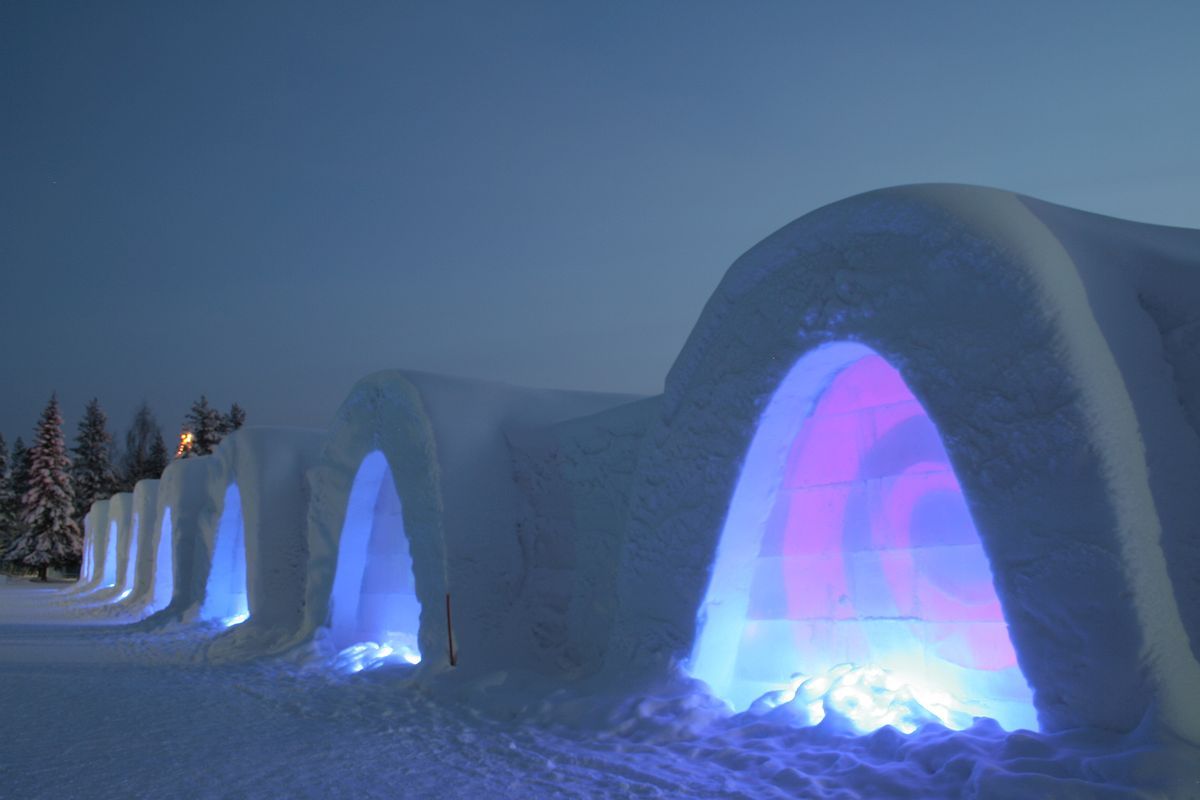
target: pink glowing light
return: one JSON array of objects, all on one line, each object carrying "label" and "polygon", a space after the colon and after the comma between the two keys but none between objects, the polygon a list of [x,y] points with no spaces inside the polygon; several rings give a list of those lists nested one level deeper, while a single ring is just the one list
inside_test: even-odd
[{"label": "pink glowing light", "polygon": [[692,661],[692,672],[741,709],[757,696],[786,684],[793,673],[819,674],[841,663],[873,665],[956,691],[973,702],[973,709],[1012,725],[1033,725],[1032,706],[994,589],[990,565],[937,430],[896,369],[867,348],[850,343],[825,347],[808,367],[803,359],[784,381],[760,423],[733,500],[705,604]]}]

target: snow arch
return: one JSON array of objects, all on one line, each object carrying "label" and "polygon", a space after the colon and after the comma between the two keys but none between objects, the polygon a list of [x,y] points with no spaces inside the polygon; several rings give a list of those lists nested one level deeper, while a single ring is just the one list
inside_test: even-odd
[{"label": "snow arch", "polygon": [[118,538],[119,528],[117,520],[111,520],[108,525],[108,533],[106,543],[106,553],[102,567],[102,577],[100,583],[100,588],[110,588],[115,586],[117,582]]},{"label": "snow arch", "polygon": [[124,561],[124,572],[122,576],[121,585],[122,590],[116,599],[123,600],[133,593],[136,582],[137,564],[140,532],[139,521],[139,512],[133,511],[131,519],[131,525],[128,537]]},{"label": "snow arch", "polygon": [[337,413],[318,463],[309,471],[308,546],[309,553],[304,622],[291,641],[304,641],[334,621],[334,614],[348,613],[344,604],[339,612],[334,597],[335,580],[339,590],[354,594],[351,572],[343,574],[342,535],[363,528],[354,524],[348,515],[371,505],[370,485],[383,476],[364,481],[369,458],[372,472],[387,467],[397,497],[402,499],[400,519],[412,565],[416,603],[420,618],[417,628],[418,652],[424,662],[446,663],[447,635],[443,607],[447,588],[445,543],[439,468],[430,420],[418,389],[402,373],[384,372],[363,379],[353,389]]},{"label": "snow arch", "polygon": [[410,546],[404,528],[401,505],[392,472],[383,453],[377,450],[367,455],[354,478],[338,548],[337,567],[331,595],[330,629],[335,644],[339,649],[358,642],[372,642],[387,647],[412,664],[420,661],[418,638],[421,606],[417,597]]},{"label": "snow arch", "polygon": [[[779,230],[736,261],[711,299],[668,377],[658,420],[649,429],[631,489],[631,505],[607,669],[659,675],[688,657],[696,640],[697,620],[731,497],[763,410],[793,365],[829,342],[856,341],[868,346],[896,366],[939,430],[993,570],[995,589],[1043,729],[1091,726],[1129,732],[1155,708],[1161,723],[1193,741],[1200,741],[1200,666],[1193,651],[1200,639],[1200,611],[1183,601],[1200,593],[1178,576],[1200,567],[1200,552],[1187,534],[1200,500],[1181,489],[1181,474],[1200,480],[1200,439],[1187,429],[1171,370],[1161,369],[1163,343],[1142,308],[1146,286],[1178,283],[1197,240],[1054,207],[1005,192],[961,186],[916,186],[876,191],[827,206]],[[1168,337],[1176,307],[1159,326]],[[1151,472],[1150,461],[1175,467]]]},{"label": "snow arch", "polygon": [[[769,700],[788,702],[795,672],[809,678],[809,703],[829,684],[827,676],[855,665],[858,685],[868,676],[894,684],[873,702],[862,702],[867,693],[855,693],[851,722],[865,730],[887,723],[911,726],[915,708],[908,700],[894,702],[896,686],[907,686],[925,710],[949,724],[969,722],[970,716],[990,716],[1010,728],[1036,726],[1031,694],[1020,671],[995,591],[988,561],[937,430],[898,372],[875,352],[859,343],[843,342],[823,346],[799,359],[767,404],[745,458],[724,524],[688,669],[740,711],[767,693],[785,691]],[[825,712],[800,710],[813,723]]]},{"label": "snow arch", "polygon": [[173,534],[171,506],[164,506],[161,523],[157,539],[153,576],[153,586],[150,607],[150,611],[158,611],[167,607],[171,600],[174,588],[173,545]]},{"label": "snow arch", "polygon": [[236,483],[230,483],[226,488],[221,514],[219,519],[200,617],[205,620],[218,620],[229,626],[239,623],[248,618],[246,554],[245,531],[240,493]]}]

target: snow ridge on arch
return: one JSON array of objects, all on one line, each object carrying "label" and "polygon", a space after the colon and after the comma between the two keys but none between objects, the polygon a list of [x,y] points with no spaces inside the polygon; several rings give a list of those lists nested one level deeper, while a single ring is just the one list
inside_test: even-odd
[{"label": "snow ridge on arch", "polygon": [[1154,421],[1137,413],[1119,379],[1130,363],[1116,364],[1106,341],[1124,333],[1113,319],[1095,317],[1081,275],[1111,269],[1111,264],[1074,262],[1045,224],[1011,193],[963,186],[923,186],[875,191],[822,208],[774,233],[735,263],[710,300],[668,378],[660,419],[649,434],[632,491],[640,498],[632,512],[609,659],[612,670],[660,670],[687,655],[728,501],[759,415],[792,364],[826,342],[852,339],[871,347],[894,365],[940,429],[995,574],[996,589],[1044,729],[1086,725],[1124,731],[1133,729],[1151,708],[1176,733],[1200,741],[1200,674],[1163,557],[1162,543],[1179,534],[1160,529],[1138,428]]}]

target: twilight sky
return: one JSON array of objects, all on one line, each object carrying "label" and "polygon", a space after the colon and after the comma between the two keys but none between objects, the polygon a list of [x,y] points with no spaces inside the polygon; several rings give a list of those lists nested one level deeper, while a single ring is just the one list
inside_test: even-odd
[{"label": "twilight sky", "polygon": [[404,367],[542,386],[654,393],[723,272],[736,257],[789,220],[843,197],[885,185],[955,180],[1002,187],[1093,211],[1163,224],[1200,226],[1200,3],[723,2],[105,3],[6,0],[0,14],[0,433],[27,438],[48,395],[57,389],[72,435],[83,404],[96,394],[120,433],[144,397],[173,437],[190,402],[203,392],[221,407],[239,400],[253,423],[324,427],[354,380],[376,369]]}]

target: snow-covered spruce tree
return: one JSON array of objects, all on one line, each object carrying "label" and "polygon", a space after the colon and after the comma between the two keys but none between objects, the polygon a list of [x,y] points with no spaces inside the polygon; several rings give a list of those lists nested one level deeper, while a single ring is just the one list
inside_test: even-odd
[{"label": "snow-covered spruce tree", "polygon": [[7,443],[0,433],[0,556],[8,549],[9,544],[14,537],[16,517],[12,515],[13,504],[12,499],[11,476]]},{"label": "snow-covered spruce tree", "polygon": [[222,438],[223,419],[221,413],[209,405],[206,396],[202,395],[200,399],[194,403],[185,420],[185,429],[191,433],[193,437],[190,449],[184,454],[184,458],[190,455],[210,455]]},{"label": "snow-covered spruce tree", "polygon": [[222,418],[221,433],[226,434],[238,430],[244,425],[246,417],[245,410],[236,402],[231,405],[229,413]]},{"label": "snow-covered spruce tree", "polygon": [[16,561],[10,556],[15,552],[14,545],[25,531],[23,498],[30,486],[29,459],[29,452],[19,436],[14,443],[9,463],[8,482],[9,492],[3,514],[9,525],[6,537],[0,550],[0,561],[13,566]]},{"label": "snow-covered spruce tree", "polygon": [[122,456],[119,474],[119,483],[121,491],[132,491],[138,481],[145,479],[158,479],[166,465],[166,452],[161,431],[153,414],[144,401],[136,413],[132,424],[125,438],[125,449]]},{"label": "snow-covered spruce tree", "polygon": [[69,474],[71,466],[61,428],[62,422],[56,396],[52,396],[38,423],[35,441],[29,452],[29,488],[23,497],[25,532],[14,543],[11,553],[23,563],[37,569],[39,580],[47,581],[47,569],[52,566],[62,567],[77,562],[82,553],[82,538],[79,527],[74,518],[74,494]]},{"label": "snow-covered spruce tree", "polygon": [[82,520],[94,502],[109,498],[117,488],[117,482],[112,463],[112,438],[106,429],[107,419],[99,404],[98,399],[94,398],[87,405],[82,419],[79,424],[73,451],[72,482],[75,498],[75,520]]},{"label": "snow-covered spruce tree", "polygon": [[168,465],[170,458],[160,429],[151,441],[146,467],[147,477],[155,479],[161,478],[163,472]]}]

